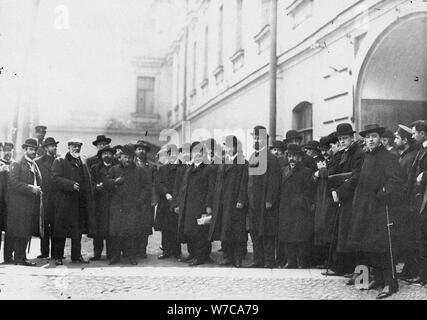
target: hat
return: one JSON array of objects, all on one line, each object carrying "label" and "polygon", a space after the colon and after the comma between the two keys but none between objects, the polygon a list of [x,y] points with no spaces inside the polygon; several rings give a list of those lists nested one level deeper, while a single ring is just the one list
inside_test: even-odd
[{"label": "hat", "polygon": [[4,149],[8,148],[13,149],[14,148],[14,144],[11,142],[5,142],[4,145]]},{"label": "hat", "polygon": [[320,142],[313,140],[314,141],[309,141],[305,146],[306,149],[316,150],[320,150]]},{"label": "hat", "polygon": [[124,145],[122,149],[121,149],[124,155],[133,156],[135,155],[135,149],[134,145],[130,144],[125,144],[127,145]]},{"label": "hat", "polygon": [[260,125],[256,126],[255,126],[252,133],[250,134],[254,136],[259,136],[260,132],[261,131],[265,131],[263,132],[267,133],[267,131],[265,127]]},{"label": "hat", "polygon": [[329,141],[329,137],[327,136],[323,136],[325,137],[321,137],[319,141],[320,147],[320,149],[328,149],[330,148]]},{"label": "hat", "polygon": [[328,138],[328,142],[326,143],[330,144],[334,144],[339,142],[338,137],[336,132],[332,132],[334,133],[329,134],[327,138]]},{"label": "hat", "polygon": [[352,135],[357,132],[355,130],[354,132],[352,125],[348,123],[341,123],[343,124],[339,124],[336,129],[336,133],[337,137],[345,135]]},{"label": "hat", "polygon": [[412,129],[404,125],[398,125],[398,128],[395,134],[400,136],[400,137],[408,139],[412,139]]},{"label": "hat", "polygon": [[289,130],[286,134],[286,139],[284,141],[285,143],[295,139],[303,140],[303,137],[298,131],[294,130]]},{"label": "hat", "polygon": [[135,144],[134,145],[135,150],[136,148],[140,147],[144,149],[148,152],[150,152],[151,149],[149,145],[143,140],[140,140]]},{"label": "hat", "polygon": [[117,145],[113,147],[114,154],[115,152],[116,154],[117,150],[122,150],[123,149],[123,145]]},{"label": "hat", "polygon": [[288,155],[301,154],[303,154],[303,151],[301,147],[296,144],[289,144],[287,149]]},{"label": "hat", "polygon": [[365,126],[364,130],[359,133],[360,135],[360,136],[364,137],[369,133],[375,132],[382,136],[386,130],[385,128],[380,126],[381,125],[375,124],[369,124]]},{"label": "hat", "polygon": [[75,138],[73,138],[69,140],[68,139],[67,144],[68,146],[73,145],[81,145],[79,146],[83,145],[83,141],[81,139]]},{"label": "hat", "polygon": [[284,143],[281,141],[274,141],[271,147],[269,148],[271,149],[278,148],[276,149],[284,150]]},{"label": "hat", "polygon": [[22,146],[23,149],[29,147],[37,148],[38,147],[38,143],[37,140],[30,138],[25,141],[25,142]]},{"label": "hat", "polygon": [[47,129],[47,127],[43,125],[39,125],[35,127],[35,132],[45,132]]},{"label": "hat", "polygon": [[49,137],[45,139],[42,144],[42,147],[45,147],[49,145],[56,145],[60,143],[56,141],[55,140],[53,137]]},{"label": "hat", "polygon": [[101,157],[102,153],[107,152],[111,152],[113,155],[115,152],[115,150],[111,147],[109,145],[107,146],[106,146],[98,151],[97,156],[99,158]]},{"label": "hat", "polygon": [[95,146],[97,146],[98,143],[103,142],[107,142],[105,143],[109,144],[111,143],[111,139],[106,137],[105,135],[98,135],[95,141],[94,141],[91,143]]},{"label": "hat", "polygon": [[382,137],[393,139],[394,139],[394,133],[392,131],[388,130],[386,130],[382,135]]}]

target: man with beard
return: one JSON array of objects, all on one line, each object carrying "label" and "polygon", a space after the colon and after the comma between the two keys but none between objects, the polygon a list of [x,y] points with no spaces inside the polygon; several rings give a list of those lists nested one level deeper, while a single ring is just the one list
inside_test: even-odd
[{"label": "man with beard", "polygon": [[122,145],[117,145],[113,147],[113,164],[115,165],[119,164],[120,160],[120,157],[122,153],[123,147]]},{"label": "man with beard", "polygon": [[148,161],[148,154],[151,149],[149,145],[143,140],[140,140],[134,145],[135,149],[135,165],[145,171],[147,175],[151,178],[152,188],[152,196],[150,201],[147,205],[147,209],[149,205],[151,210],[144,210],[144,224],[143,222],[144,229],[140,236],[138,247],[138,254],[142,260],[147,258],[146,251],[148,243],[148,239],[150,235],[154,232],[152,231],[154,223],[155,208],[158,203],[157,186],[158,173],[156,165],[153,164]]},{"label": "man with beard", "polygon": [[412,137],[412,129],[403,125],[399,125],[395,135],[394,143],[399,153],[399,162],[404,178],[405,184],[403,192],[404,192],[405,196],[400,206],[401,213],[399,216],[401,219],[398,224],[398,233],[401,241],[394,246],[398,248],[397,261],[402,261],[404,264],[403,270],[399,276],[402,279],[410,279],[417,276],[419,265],[419,227],[420,221],[414,207],[410,202],[411,197],[409,193],[409,179],[411,168],[417,154]]},{"label": "man with beard", "polygon": [[38,142],[37,157],[40,157],[44,155],[45,153],[45,149],[43,146],[44,139],[46,135],[47,131],[47,127],[43,125],[39,125],[35,127],[35,132],[36,138]]},{"label": "man with beard", "polygon": [[[112,140],[104,135],[98,135],[95,141],[92,142],[93,145],[97,148],[98,152],[104,148],[110,145],[110,144]],[[91,169],[93,165],[99,162],[100,160],[97,152],[97,154],[93,156],[88,158],[86,162],[89,169]]]},{"label": "man with beard", "polygon": [[411,168],[409,179],[409,193],[411,196],[411,200],[414,205],[416,213],[418,214],[421,221],[420,226],[420,230],[421,234],[420,239],[420,252],[421,256],[420,265],[417,277],[410,280],[411,283],[418,283],[422,285],[427,285],[427,204],[427,126],[427,120],[420,120],[415,122],[411,125],[412,129],[412,138],[421,146],[417,154],[414,162]]},{"label": "man with beard", "polygon": [[235,136],[228,136],[225,140],[225,163],[219,166],[214,174],[213,179],[215,179],[213,194],[209,196],[213,201],[213,211],[209,233],[209,241],[221,241],[221,245],[223,249],[223,261],[219,264],[224,266],[233,265],[237,268],[242,267],[242,261],[246,251],[247,241],[246,221],[247,199],[248,165],[244,158],[241,143]]},{"label": "man with beard", "polygon": [[135,157],[134,145],[125,145],[120,156],[120,163],[111,169],[103,186],[112,193],[110,202],[109,219],[109,240],[111,243],[111,254],[110,265],[120,263],[121,252],[129,258],[129,262],[133,265],[137,265],[137,254],[140,236],[141,233],[144,229],[144,211],[150,210],[150,203],[152,195],[152,180],[145,170],[136,166],[134,161]]},{"label": "man with beard", "polygon": [[365,126],[365,130],[359,133],[365,139],[368,150],[365,155],[354,196],[352,215],[348,231],[347,248],[359,254],[359,261],[373,269],[373,280],[367,289],[383,288],[376,299],[384,299],[398,291],[398,285],[392,251],[392,245],[389,235],[393,236],[396,225],[395,215],[399,213],[396,207],[400,202],[403,195],[401,191],[403,179],[397,158],[388,151],[381,143],[381,136],[386,129],[375,124]]},{"label": "man with beard", "polygon": [[256,126],[253,131],[254,147],[255,151],[251,156],[249,162],[248,197],[248,228],[253,244],[253,248],[254,262],[248,267],[255,268],[274,268],[275,264],[276,239],[278,227],[279,193],[280,175],[280,167],[276,157],[268,150],[268,136],[265,127],[261,126]]},{"label": "man with beard", "polygon": [[92,166],[91,170],[91,174],[94,190],[94,194],[96,218],[96,235],[93,240],[94,252],[94,256],[90,259],[93,261],[99,261],[101,258],[104,246],[104,239],[106,242],[106,249],[107,259],[111,259],[111,254],[110,241],[108,240],[109,216],[111,194],[104,186],[104,182],[113,167],[113,155],[114,151],[111,147],[107,146],[98,151],[99,162]]},{"label": "man with beard", "polygon": [[163,156],[160,157],[163,164],[159,169],[159,176],[157,188],[158,188],[159,202],[156,214],[156,218],[154,226],[156,230],[161,231],[162,235],[162,242],[163,254],[158,257],[159,261],[171,257],[179,259],[181,255],[181,248],[178,242],[177,230],[178,226],[178,217],[173,209],[174,198],[173,193],[178,167],[177,161],[178,157],[178,148],[174,145],[169,145],[166,150],[162,150]]},{"label": "man with beard", "polygon": [[42,189],[41,188],[42,178],[37,164],[35,163],[36,153],[38,147],[37,140],[28,138],[22,146],[24,150],[24,155],[22,159],[12,164],[10,170],[8,199],[7,234],[13,241],[14,265],[35,266],[36,264],[27,260],[26,253],[26,248],[28,243],[33,235],[37,234],[38,220],[40,216],[40,205]]},{"label": "man with beard", "polygon": [[53,163],[57,156],[57,147],[58,143],[52,136],[43,141],[42,146],[44,149],[44,155],[37,159],[36,162],[40,169],[42,178],[42,183],[41,187],[43,193],[42,198],[44,211],[42,220],[44,224],[43,230],[44,234],[40,237],[41,243],[40,247],[41,249],[41,254],[37,258],[41,259],[44,258],[48,258],[54,254],[50,249],[50,244],[54,222],[53,221],[55,198],[55,192],[52,183],[52,169]]},{"label": "man with beard", "polygon": [[96,221],[93,194],[90,172],[87,166],[81,159],[80,154],[83,143],[80,139],[73,138],[68,141],[68,152],[64,157],[60,157],[54,160],[52,171],[52,177],[53,185],[56,190],[56,196],[54,216],[54,222],[53,241],[55,265],[62,265],[66,238],[71,238],[71,262],[86,263],[90,262],[83,258],[81,252],[81,240],[83,233],[93,238],[96,233]]},{"label": "man with beard", "polygon": [[390,152],[396,156],[399,157],[400,155],[397,149],[394,145],[395,136],[393,132],[389,130],[386,130],[383,135],[381,139],[381,142],[384,147]]},{"label": "man with beard", "polygon": [[[289,130],[286,134],[286,138],[284,141],[285,145],[295,144],[302,147],[302,143],[303,139],[302,135],[297,131],[295,130]],[[307,167],[313,171],[311,172],[315,172],[317,169],[316,163],[315,163],[314,159],[306,154],[304,154],[303,157],[302,161],[303,165]],[[285,165],[288,165],[287,161]]]},{"label": "man with beard", "polygon": [[306,268],[310,267],[310,252],[314,226],[314,221],[311,209],[313,188],[311,170],[302,164],[303,152],[300,147],[292,143],[288,147],[288,161],[289,165],[281,170],[280,204],[279,213],[279,241],[286,246],[287,263],[284,267],[289,269]]},{"label": "man with beard", "polygon": [[[342,149],[341,158],[334,171],[333,174],[350,174],[349,178],[331,183],[332,197],[335,204],[340,206],[338,213],[339,214],[336,247],[334,252],[333,263],[331,269],[322,274],[332,276],[341,276],[347,274],[350,278],[356,266],[356,260],[355,253],[351,251],[347,248],[347,240],[352,213],[352,206],[354,191],[357,185],[361,166],[362,166],[364,153],[360,147],[355,141],[354,134],[357,132],[352,129],[352,124],[344,123],[337,126],[336,134],[340,143]],[[353,278],[349,284],[355,283]]]},{"label": "man with beard", "polygon": [[14,162],[13,157],[14,145],[10,142],[5,142],[3,149],[3,154],[0,160],[0,183],[2,186],[2,198],[0,199],[0,203],[3,223],[1,229],[5,231],[4,248],[3,252],[4,258],[4,263],[9,264],[13,262],[13,240],[8,235],[6,231],[7,217],[7,201],[8,185],[10,166]]},{"label": "man with beard", "polygon": [[273,155],[277,157],[280,167],[283,167],[287,165],[287,161],[288,161],[285,155],[285,151],[284,144],[282,141],[274,141],[272,147],[271,145],[270,149]]}]

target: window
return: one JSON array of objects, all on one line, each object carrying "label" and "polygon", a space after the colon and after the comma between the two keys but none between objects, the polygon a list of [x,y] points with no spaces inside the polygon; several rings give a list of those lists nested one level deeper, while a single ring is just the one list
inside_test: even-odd
[{"label": "window", "polygon": [[261,19],[261,27],[270,24],[271,3],[271,0],[260,0],[262,1],[262,5],[261,14],[262,14]]},{"label": "window", "polygon": [[223,31],[224,25],[224,8],[222,4],[219,10],[218,32],[218,66],[224,65],[223,64]]},{"label": "window", "polygon": [[208,67],[209,49],[209,28],[207,25],[205,28],[205,32],[204,55],[204,79],[207,79],[208,77]]},{"label": "window", "polygon": [[152,114],[154,111],[154,88],[155,78],[151,77],[138,77],[137,86],[137,102],[136,113],[141,114]]},{"label": "window", "polygon": [[235,25],[236,31],[236,40],[235,38],[236,44],[236,51],[243,48],[243,41],[242,37],[243,31],[243,0],[235,0],[237,1],[236,8],[236,27]]},{"label": "window", "polygon": [[303,141],[304,143],[312,140],[313,136],[313,131],[312,108],[312,104],[308,102],[302,102],[294,108],[293,113],[293,126],[297,131],[303,135],[304,139]]},{"label": "window", "polygon": [[197,68],[197,42],[195,41],[193,45],[193,60],[192,85],[192,90],[195,91],[196,89]]}]

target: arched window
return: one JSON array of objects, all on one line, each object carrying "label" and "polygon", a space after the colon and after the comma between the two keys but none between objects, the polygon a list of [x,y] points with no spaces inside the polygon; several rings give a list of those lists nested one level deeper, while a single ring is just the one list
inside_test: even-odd
[{"label": "arched window", "polygon": [[293,111],[293,126],[298,132],[302,134],[304,138],[302,143],[305,143],[313,139],[313,127],[312,108],[312,104],[308,102],[302,102],[295,107]]}]

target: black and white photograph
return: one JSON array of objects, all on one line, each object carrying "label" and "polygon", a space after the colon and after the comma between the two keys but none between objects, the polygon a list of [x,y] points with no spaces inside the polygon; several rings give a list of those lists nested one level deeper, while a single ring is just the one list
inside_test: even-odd
[{"label": "black and white photograph", "polygon": [[335,300],[427,300],[427,0],[0,0],[0,300],[103,300],[162,301],[162,306],[141,305],[163,318],[265,317],[263,302]]}]

